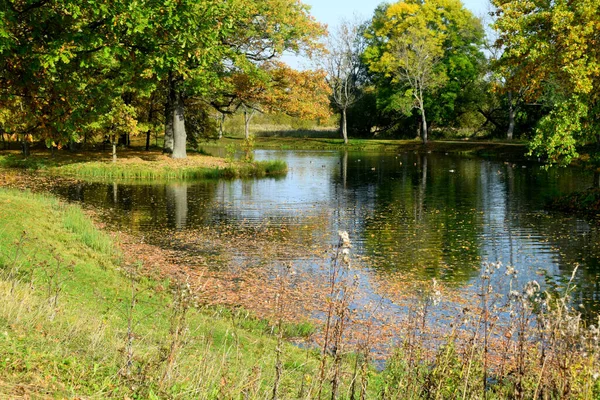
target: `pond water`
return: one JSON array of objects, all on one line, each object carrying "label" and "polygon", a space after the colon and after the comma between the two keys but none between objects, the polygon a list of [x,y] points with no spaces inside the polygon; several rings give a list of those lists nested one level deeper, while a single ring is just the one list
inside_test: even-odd
[{"label": "pond water", "polygon": [[[575,300],[589,311],[600,309],[600,232],[598,226],[578,217],[544,211],[544,203],[552,196],[588,187],[593,182],[590,173],[574,168],[545,170],[537,163],[492,161],[449,154],[374,153],[323,151],[284,151],[256,150],[256,159],[284,159],[290,168],[286,177],[276,179],[194,182],[161,184],[92,183],[55,188],[58,195],[99,208],[107,222],[114,228],[143,234],[147,241],[168,247],[176,236],[181,250],[191,253],[205,251],[191,241],[182,246],[186,233],[205,227],[250,235],[266,230],[279,230],[296,242],[336,244],[338,230],[348,230],[353,244],[353,254],[363,260],[357,273],[369,297],[385,296],[378,292],[379,283],[393,281],[403,276],[413,279],[439,279],[458,292],[470,291],[486,261],[501,261],[516,267],[521,283],[534,280],[565,284],[577,265]],[[282,255],[299,268],[310,268],[304,257],[297,255]]]}]

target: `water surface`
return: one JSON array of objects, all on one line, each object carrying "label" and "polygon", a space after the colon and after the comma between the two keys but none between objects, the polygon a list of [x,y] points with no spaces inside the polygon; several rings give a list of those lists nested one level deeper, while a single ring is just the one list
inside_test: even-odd
[{"label": "water surface", "polygon": [[[485,160],[441,153],[424,154],[406,153],[370,153],[326,151],[282,151],[258,150],[256,159],[283,159],[288,163],[289,172],[285,178],[155,184],[91,183],[56,188],[58,194],[102,210],[103,218],[115,228],[142,234],[150,241],[165,246],[171,246],[175,237],[183,251],[193,252],[197,242],[183,243],[187,233],[205,227],[251,235],[267,230],[280,230],[285,238],[311,246],[318,243],[335,244],[338,230],[347,230],[353,242],[353,254],[365,257],[359,272],[361,283],[370,297],[380,296],[377,283],[399,280],[436,278],[454,287],[457,292],[471,290],[485,261],[499,261],[517,267],[519,281],[546,280],[563,285],[577,265],[575,301],[582,303],[590,310],[598,310],[600,303],[600,234],[597,226],[575,216],[544,212],[544,204],[552,196],[588,187],[592,181],[590,173],[574,168],[544,170],[538,163],[517,163]],[[303,256],[288,256],[298,268],[311,268]],[[232,249],[242,255],[244,249]]]}]

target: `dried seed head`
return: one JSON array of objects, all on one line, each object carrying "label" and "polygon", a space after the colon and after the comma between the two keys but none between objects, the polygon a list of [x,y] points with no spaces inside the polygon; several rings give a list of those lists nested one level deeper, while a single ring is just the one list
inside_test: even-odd
[{"label": "dried seed head", "polygon": [[347,231],[338,231],[338,233],[340,240],[342,244],[342,248],[350,248],[352,247],[351,244],[349,237],[349,235]]}]

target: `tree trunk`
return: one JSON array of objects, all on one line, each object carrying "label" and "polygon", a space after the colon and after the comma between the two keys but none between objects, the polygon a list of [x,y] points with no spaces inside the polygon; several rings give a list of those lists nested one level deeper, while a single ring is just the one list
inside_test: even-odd
[{"label": "tree trunk", "polygon": [[509,125],[507,133],[507,139],[512,141],[513,137],[514,130],[515,124],[515,117],[516,111],[514,106],[513,108],[512,93],[513,92],[508,92],[509,112]]},{"label": "tree trunk", "polygon": [[169,73],[168,82],[169,89],[165,104],[165,129],[164,140],[163,153],[172,154],[174,145],[174,129],[173,125],[174,119],[173,120],[175,97],[175,85],[171,73]]},{"label": "tree trunk", "polygon": [[219,123],[219,139],[222,139],[223,135],[224,125],[225,117],[226,117],[224,113],[220,113],[219,117],[218,115]]},{"label": "tree trunk", "polygon": [[24,135],[21,143],[22,147],[22,152],[23,156],[28,157],[30,154],[29,144],[25,135]]},{"label": "tree trunk", "polygon": [[428,136],[427,124],[425,112],[423,105],[420,108],[422,119],[422,140],[424,145],[427,144]]},{"label": "tree trunk", "polygon": [[185,129],[184,107],[182,95],[180,92],[175,92],[175,100],[172,119],[173,121],[173,147],[172,158],[177,159],[186,158],[186,145],[187,137]]},{"label": "tree trunk", "polygon": [[348,144],[347,124],[347,112],[345,108],[342,111],[342,136],[344,140],[344,144]]},{"label": "tree trunk", "polygon": [[600,172],[599,170],[595,170],[593,176],[593,187],[596,188],[600,188]]}]

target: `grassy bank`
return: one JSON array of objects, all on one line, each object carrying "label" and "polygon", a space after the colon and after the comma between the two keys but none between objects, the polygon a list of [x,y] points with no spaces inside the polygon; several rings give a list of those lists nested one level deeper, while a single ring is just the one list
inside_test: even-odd
[{"label": "grassy bank", "polygon": [[111,179],[186,180],[200,179],[261,177],[270,176],[281,176],[287,173],[287,165],[281,160],[245,162],[235,161],[227,161],[220,158],[194,154],[183,160],[174,160],[157,152],[149,153],[134,151],[126,151],[114,162],[101,153],[72,153],[63,152],[58,156],[52,156],[46,153],[38,152],[26,158],[14,153],[0,156],[0,167],[43,171],[51,175],[58,175],[86,179]]},{"label": "grassy bank", "polygon": [[310,333],[306,326],[274,325],[251,317],[247,312],[198,306],[186,285],[147,278],[136,273],[136,265],[123,265],[115,240],[98,230],[78,207],[62,204],[56,198],[5,189],[0,189],[0,350],[0,397],[69,398],[89,396],[95,398],[190,398],[217,399],[270,397],[276,384],[279,395],[284,398],[296,397],[301,389],[307,395],[315,387],[309,378],[316,373],[318,362],[316,355],[310,350],[305,351],[284,342],[278,345],[278,326],[283,336]]}]

